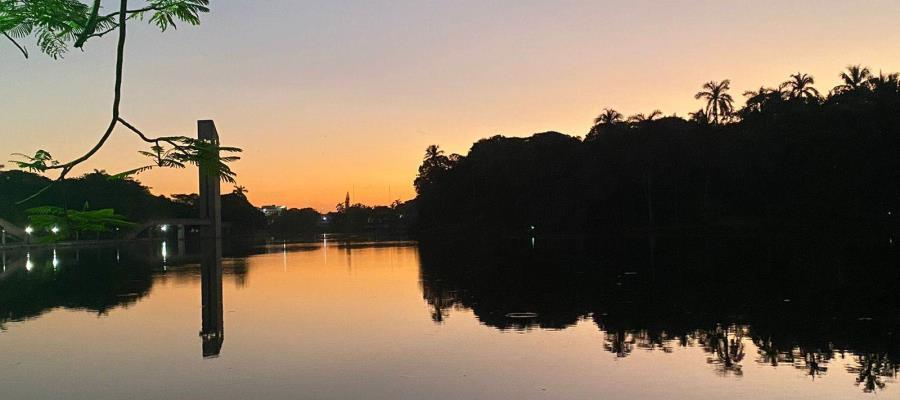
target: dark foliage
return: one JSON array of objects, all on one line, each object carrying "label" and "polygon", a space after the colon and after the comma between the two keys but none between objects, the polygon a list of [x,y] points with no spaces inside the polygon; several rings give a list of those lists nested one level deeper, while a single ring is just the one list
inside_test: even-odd
[{"label": "dark foliage", "polygon": [[[164,218],[193,218],[196,214],[195,203],[197,194],[187,194],[173,195],[171,199],[165,196],[152,194],[149,188],[132,179],[113,179],[103,171],[95,171],[77,178],[60,181],[38,197],[24,204],[19,204],[15,202],[46,186],[50,180],[39,175],[21,171],[0,171],[0,217],[23,227],[28,221],[26,210],[39,206],[51,206],[66,209],[82,210],[87,209],[112,209],[130,221],[139,223]],[[242,192],[222,195],[223,222],[228,223],[232,233],[244,234],[267,227],[264,215],[248,201]]]},{"label": "dark foliage", "polygon": [[414,202],[401,202],[397,200],[390,206],[369,206],[358,203],[347,205],[343,203],[339,204],[336,211],[323,214],[311,208],[285,210],[281,215],[273,216],[269,226],[269,231],[273,237],[280,239],[294,239],[322,233],[379,235],[402,235],[406,232],[416,215]]},{"label": "dark foliage", "polygon": [[311,208],[307,208],[299,209],[293,208],[285,211],[282,215],[273,218],[269,229],[271,234],[275,237],[280,238],[291,238],[305,234],[321,233],[321,229],[322,221],[322,214]]},{"label": "dark foliage", "polygon": [[[605,347],[612,357],[627,357],[635,351],[669,351],[678,346],[699,346],[709,353],[707,362],[719,373],[740,374],[742,364],[756,363],[796,367],[813,376],[824,374],[835,355],[852,357],[848,371],[857,376],[862,391],[882,390],[884,381],[895,374],[900,364],[900,344],[894,334],[900,326],[896,311],[900,306],[894,289],[900,281],[896,250],[886,243],[864,246],[845,237],[800,237],[784,235],[702,236],[677,235],[648,237],[613,235],[602,237],[576,237],[569,239],[470,240],[438,240],[420,242],[422,292],[436,324],[453,318],[454,310],[470,309],[483,324],[502,330],[565,329],[584,321],[594,324],[605,333]],[[760,353],[745,354],[741,339],[754,341]],[[880,369],[881,373],[865,373],[868,368]]]},{"label": "dark foliage", "polygon": [[698,111],[690,121],[674,116],[657,119],[637,117],[626,123],[616,111],[607,109],[583,140],[554,132],[536,134],[528,138],[493,137],[476,142],[465,157],[455,158],[452,163],[437,163],[427,154],[416,183],[420,213],[419,231],[428,232],[453,229],[512,232],[582,232],[606,230],[611,227],[762,226],[781,228],[820,227],[893,229],[900,191],[900,88],[896,74],[872,77],[860,84],[859,72],[850,71],[846,83],[823,100],[811,86],[811,77],[798,73],[779,88],[746,93],[748,106],[732,114],[727,106],[719,107],[712,119],[706,110]]},{"label": "dark foliage", "polygon": [[223,222],[230,226],[230,233],[235,234],[248,234],[265,229],[267,225],[267,221],[265,215],[256,207],[249,202],[246,196],[240,193],[230,193],[221,196],[222,218]]},{"label": "dark foliage", "polygon": [[104,171],[96,171],[77,178],[60,181],[39,197],[25,204],[15,204],[19,200],[28,196],[49,183],[49,179],[35,174],[19,171],[0,172],[0,217],[23,226],[27,220],[25,210],[38,206],[53,206],[68,209],[113,209],[131,221],[139,222],[168,217],[188,217],[193,215],[193,210],[187,205],[174,202],[164,196],[154,196],[148,188],[137,181],[128,179],[120,180],[110,179]]}]

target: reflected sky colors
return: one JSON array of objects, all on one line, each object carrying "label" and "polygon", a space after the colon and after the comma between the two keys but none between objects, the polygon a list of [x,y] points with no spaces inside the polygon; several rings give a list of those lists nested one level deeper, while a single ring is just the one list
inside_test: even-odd
[{"label": "reflected sky colors", "polygon": [[[412,181],[425,147],[436,142],[452,152],[465,152],[474,140],[499,133],[516,136],[551,130],[582,136],[602,107],[615,107],[627,115],[657,109],[682,115],[701,106],[692,96],[704,81],[732,78],[734,94],[783,81],[789,73],[801,71],[814,75],[823,93],[835,85],[839,71],[849,63],[863,63],[887,71],[900,70],[896,23],[900,2],[886,0],[855,2],[833,0],[763,1],[409,1],[269,1],[216,1],[201,25],[160,34],[137,24],[129,33],[123,115],[150,134],[193,134],[196,119],[214,118],[226,142],[246,149],[245,158],[235,166],[253,202],[332,209],[349,190],[359,202],[380,203],[413,197]],[[56,62],[38,54],[26,62],[6,43],[0,44],[0,154],[45,148],[64,160],[82,153],[105,128],[112,89],[113,39],[106,36]],[[122,130],[98,156],[79,171],[98,168],[121,172],[140,162],[135,150],[142,143]],[[162,194],[194,191],[192,174],[153,172],[140,178]]]},{"label": "reflected sky colors", "polygon": [[[223,260],[224,343],[214,358],[201,353],[200,266],[172,257],[164,272],[158,246],[137,255],[132,251],[123,253],[129,260],[146,256],[154,260],[147,268],[116,260],[116,251],[37,252],[27,258],[32,270],[15,272],[26,262],[24,255],[7,255],[8,268],[0,283],[8,292],[39,284],[42,275],[69,273],[69,295],[97,280],[112,293],[98,312],[96,300],[79,305],[77,295],[36,315],[0,320],[0,382],[4,399],[49,398],[88,399],[143,398],[186,398],[457,399],[463,398],[522,399],[651,399],[718,399],[722,398],[839,399],[872,398],[855,382],[857,355],[831,350],[821,359],[820,374],[812,376],[807,363],[797,354],[796,360],[780,359],[777,368],[771,365],[759,343],[751,340],[748,327],[724,327],[720,333],[735,364],[727,366],[712,348],[716,331],[697,331],[683,341],[673,336],[656,345],[641,331],[609,332],[585,315],[562,329],[531,327],[498,330],[466,306],[447,306],[440,321],[434,319],[434,288],[448,284],[423,275],[420,248],[406,243],[345,246],[330,242],[307,245],[275,245],[254,256]],[[892,376],[878,376],[878,395],[893,396],[898,388]],[[465,288],[443,292],[444,297],[464,296]],[[59,271],[48,270],[58,258]],[[97,274],[96,265],[109,263]],[[153,285],[133,284],[148,279]],[[129,276],[111,277],[128,270]],[[131,281],[135,288],[121,287]]]}]

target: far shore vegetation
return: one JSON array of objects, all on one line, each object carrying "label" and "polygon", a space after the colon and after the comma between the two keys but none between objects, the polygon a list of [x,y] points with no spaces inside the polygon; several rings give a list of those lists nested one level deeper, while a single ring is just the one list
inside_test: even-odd
[{"label": "far shore vegetation", "polygon": [[[784,82],[740,94],[732,93],[730,80],[705,82],[695,96],[703,106],[688,116],[666,115],[659,110],[627,116],[612,108],[603,109],[583,138],[550,131],[523,138],[496,136],[477,141],[466,155],[446,154],[437,146],[428,147],[416,181],[419,231],[432,233],[474,230],[523,234],[604,232],[612,228],[717,227],[733,229],[759,228],[832,228],[839,231],[856,227],[889,240],[887,235],[896,230],[900,191],[900,74],[877,72],[862,65],[851,65],[838,74],[842,83],[834,88],[816,88],[813,76],[800,72],[789,75]],[[737,97],[745,98],[745,106],[737,107]]]},{"label": "far shore vegetation", "polygon": [[[311,209],[282,209],[265,216],[258,205],[249,204],[243,185],[223,197],[223,215],[233,234],[272,238],[292,238],[321,233],[406,232],[421,235],[468,232],[521,235],[598,233],[629,229],[795,229],[845,231],[856,230],[894,241],[900,190],[900,74],[877,72],[860,65],[851,65],[838,74],[842,83],[834,88],[818,89],[812,76],[799,72],[788,76],[784,82],[735,95],[728,80],[706,82],[695,95],[703,107],[687,116],[667,115],[658,110],[628,116],[612,108],[602,109],[583,138],[550,131],[525,137],[495,136],[477,141],[466,155],[447,154],[437,145],[428,146],[414,183],[417,198],[387,206],[367,206],[346,200],[329,213]],[[156,196],[131,176],[116,176],[98,170],[80,177],[63,180],[48,188],[51,179],[26,171],[0,171],[0,217],[19,224],[34,222],[36,208],[66,216],[70,211],[111,213],[121,222],[111,223],[94,236],[109,235],[115,228],[158,218],[193,217],[196,195]],[[25,205],[15,201],[26,195],[46,191]],[[735,97],[744,97],[745,105],[737,107]]]},{"label": "far shore vegetation", "polygon": [[[100,170],[59,182],[39,196],[40,206],[19,205],[13,200],[46,186],[51,179],[26,171],[0,171],[0,218],[22,228],[30,226],[37,241],[114,239],[123,238],[126,232],[147,222],[170,219],[196,218],[198,194],[156,195],[134,178],[114,179],[104,171]],[[312,208],[285,208],[272,215],[265,215],[259,205],[251,204],[247,196],[249,189],[236,185],[232,192],[222,195],[222,216],[228,237],[256,239],[274,238],[282,240],[307,239],[323,233],[366,234],[394,234],[407,231],[415,216],[413,202],[396,201],[390,205],[371,206],[350,202],[349,196],[332,211],[319,211]]]}]

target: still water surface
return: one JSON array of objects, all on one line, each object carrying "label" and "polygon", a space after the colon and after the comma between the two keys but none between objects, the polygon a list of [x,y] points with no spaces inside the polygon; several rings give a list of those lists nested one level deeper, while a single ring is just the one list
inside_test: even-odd
[{"label": "still water surface", "polygon": [[[175,243],[145,248],[63,249],[4,254],[0,281],[0,398],[7,399],[535,399],[838,399],[899,398],[892,325],[880,316],[893,310],[865,313],[858,302],[834,299],[834,292],[848,293],[856,283],[837,275],[857,271],[829,270],[827,282],[842,281],[833,288],[825,284],[795,287],[796,275],[741,274],[748,266],[734,260],[785,258],[783,251],[750,257],[729,247],[730,258],[720,259],[721,246],[707,244],[687,250],[654,242],[616,246],[616,252],[594,251],[592,243],[577,242],[547,247],[528,242],[503,248],[434,248],[409,242],[269,245],[243,257],[227,255],[211,270],[201,255],[180,254]],[[695,264],[709,258],[711,263],[727,263],[713,272]]]}]

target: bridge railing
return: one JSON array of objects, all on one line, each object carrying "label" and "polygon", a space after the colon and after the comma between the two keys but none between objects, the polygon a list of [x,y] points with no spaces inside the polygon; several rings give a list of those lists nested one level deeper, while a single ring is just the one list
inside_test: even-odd
[{"label": "bridge railing", "polygon": [[163,226],[172,226],[181,229],[188,226],[209,226],[211,221],[204,219],[161,219],[157,220],[149,221],[136,227],[127,234],[124,239],[132,240],[138,238],[141,234],[155,228]]},{"label": "bridge railing", "polygon": [[0,219],[0,245],[5,245],[6,243],[7,237],[14,237],[21,240],[26,240],[27,235],[25,230],[1,218]]}]

